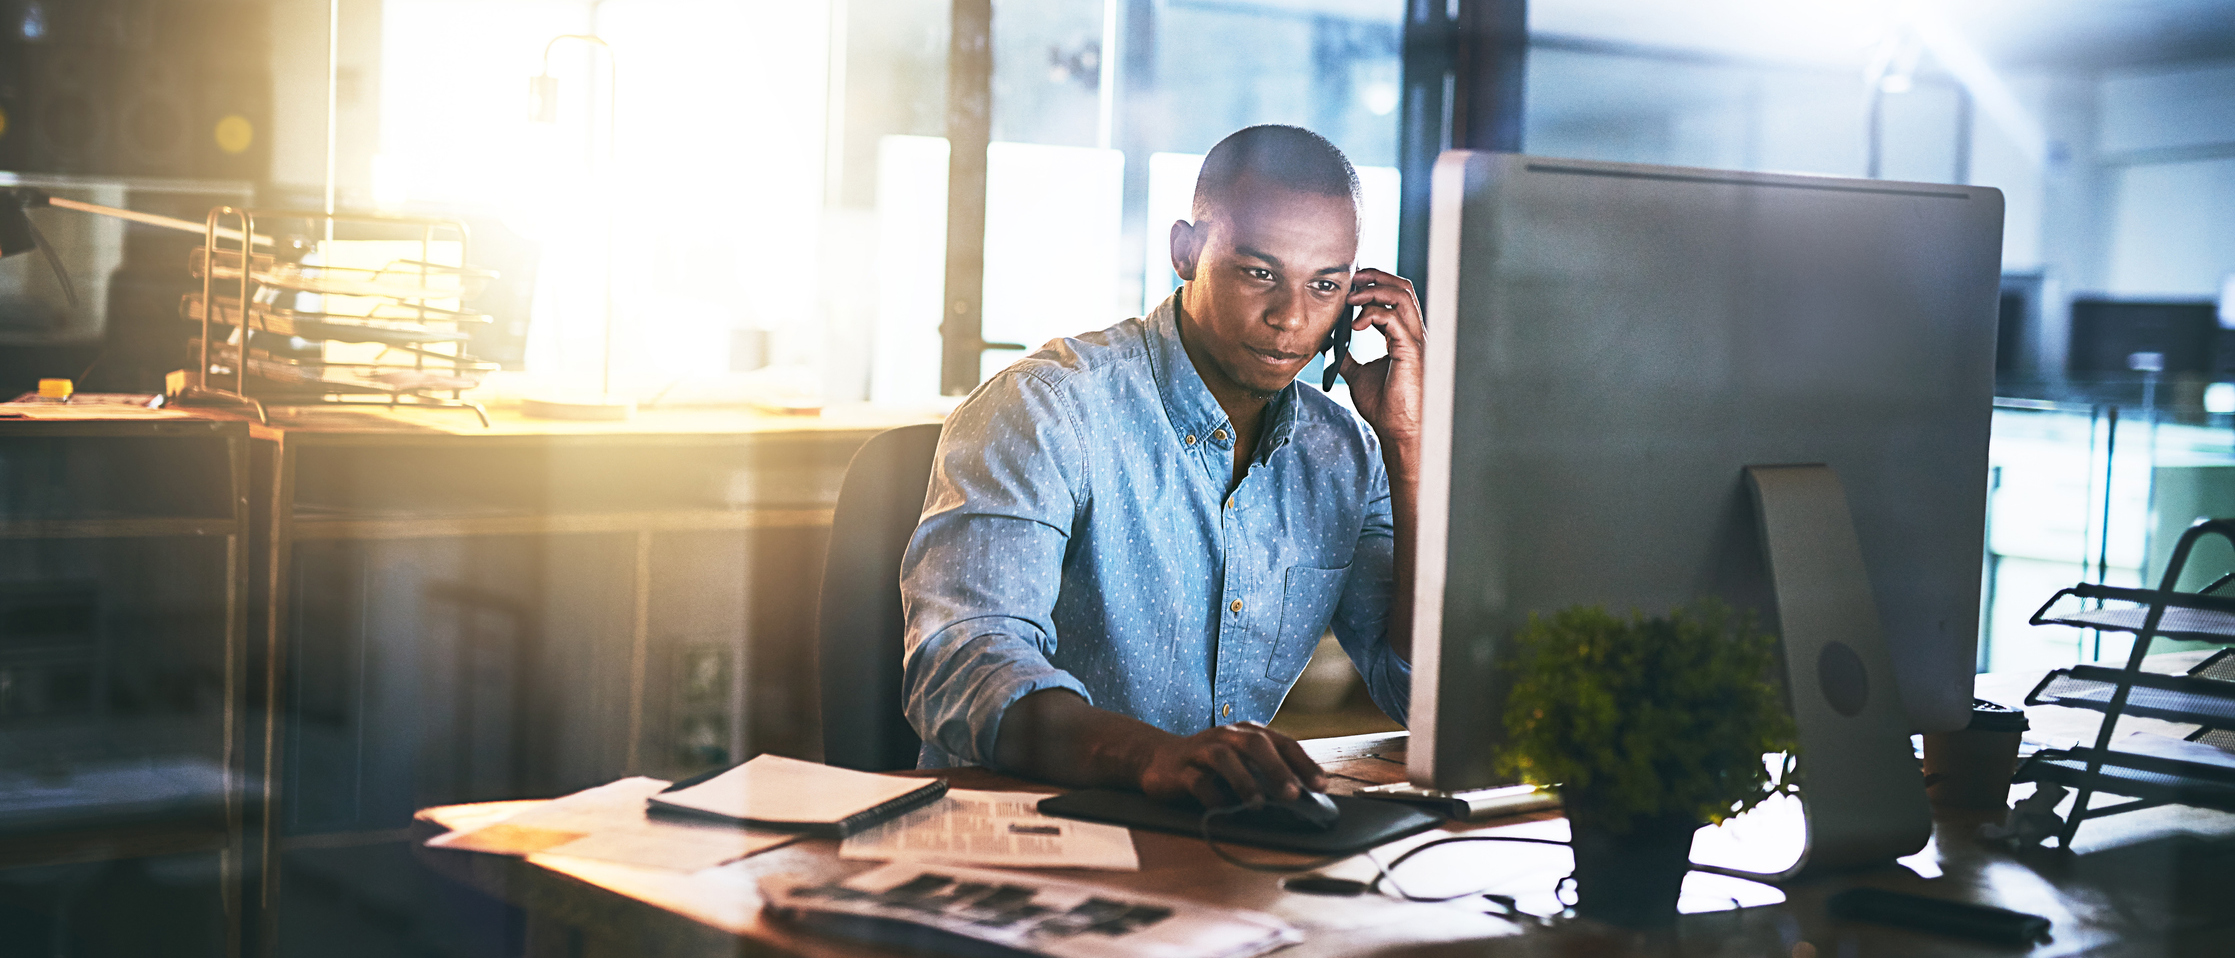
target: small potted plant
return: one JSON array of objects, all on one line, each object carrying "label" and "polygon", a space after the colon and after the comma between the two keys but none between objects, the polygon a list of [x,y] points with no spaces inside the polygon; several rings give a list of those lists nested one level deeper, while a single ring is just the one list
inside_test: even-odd
[{"label": "small potted plant", "polygon": [[[1578,915],[1626,927],[1654,927],[1672,924],[1695,830],[1747,810],[1771,795],[1791,792],[1794,725],[1772,676],[1778,653],[1776,641],[1719,602],[1704,600],[1661,616],[1618,617],[1598,607],[1571,607],[1543,620],[1535,616],[1517,636],[1508,659],[1511,686],[1506,701],[1506,770],[1525,781],[1558,789],[1570,821]],[[1764,755],[1781,752],[1787,756],[1784,773],[1772,777]]]}]

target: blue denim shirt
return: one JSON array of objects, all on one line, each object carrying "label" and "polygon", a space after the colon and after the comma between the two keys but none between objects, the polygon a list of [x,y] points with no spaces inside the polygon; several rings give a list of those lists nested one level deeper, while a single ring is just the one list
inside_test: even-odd
[{"label": "blue denim shirt", "polygon": [[1292,381],[1270,404],[1256,459],[1229,497],[1235,439],[1231,424],[1182,349],[1170,298],[1147,317],[1048,344],[981,385],[946,421],[920,522],[903,559],[906,715],[924,741],[920,766],[991,765],[1002,714],[1020,697],[1049,688],[1071,689],[1095,704],[1184,736],[1230,721],[1269,721],[1330,624],[1377,704],[1402,723],[1409,705],[1410,667],[1386,642],[1393,548],[1389,485],[1376,438],[1365,422],[1318,391]]}]

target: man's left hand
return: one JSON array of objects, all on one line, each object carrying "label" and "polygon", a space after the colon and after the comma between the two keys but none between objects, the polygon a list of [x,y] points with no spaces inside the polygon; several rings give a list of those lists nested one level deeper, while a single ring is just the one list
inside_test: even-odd
[{"label": "man's left hand", "polygon": [[1387,356],[1364,364],[1346,354],[1339,373],[1349,386],[1354,407],[1375,430],[1386,451],[1408,456],[1418,448],[1424,400],[1425,334],[1421,311],[1411,281],[1387,272],[1369,268],[1356,271],[1348,303],[1362,307],[1352,326],[1355,332],[1371,327],[1379,329],[1387,342]]}]

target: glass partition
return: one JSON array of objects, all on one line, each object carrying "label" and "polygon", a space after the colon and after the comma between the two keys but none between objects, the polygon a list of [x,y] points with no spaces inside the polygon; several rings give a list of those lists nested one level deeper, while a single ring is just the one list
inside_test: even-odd
[{"label": "glass partition", "polygon": [[[1979,666],[1982,671],[2041,670],[2102,659],[2122,660],[2130,648],[2130,636],[2057,626],[2028,626],[2027,619],[2058,589],[2082,582],[2127,586],[2157,586],[2180,533],[2197,519],[2235,516],[2235,432],[2228,415],[2204,411],[2202,382],[2152,377],[2134,380],[2003,383],[1994,409]],[[2192,558],[2180,587],[2194,589],[2235,565],[2224,544],[2207,541]],[[2159,641],[2152,651],[2173,651],[2193,645]]]}]

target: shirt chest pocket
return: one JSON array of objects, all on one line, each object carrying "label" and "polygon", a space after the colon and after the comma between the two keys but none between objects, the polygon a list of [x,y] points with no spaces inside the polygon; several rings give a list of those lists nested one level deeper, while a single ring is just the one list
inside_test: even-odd
[{"label": "shirt chest pocket", "polygon": [[1288,569],[1285,576],[1281,617],[1266,670],[1267,677],[1284,685],[1291,683],[1299,676],[1325,631],[1339,601],[1349,567],[1327,569],[1296,566]]}]

